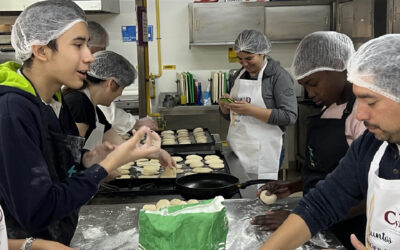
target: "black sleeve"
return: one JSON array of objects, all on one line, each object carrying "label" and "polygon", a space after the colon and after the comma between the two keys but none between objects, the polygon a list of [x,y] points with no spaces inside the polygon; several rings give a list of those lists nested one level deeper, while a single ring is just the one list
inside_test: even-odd
[{"label": "black sleeve", "polygon": [[102,125],[103,123],[105,127],[104,129],[104,133],[108,131],[110,128],[111,130],[112,125],[108,122],[105,116],[101,110],[99,109],[101,108],[96,107],[96,110],[99,121]]},{"label": "black sleeve", "polygon": [[65,94],[64,95],[64,99],[76,123],[81,123],[88,124],[89,128],[85,136],[86,140],[91,132],[96,126],[95,110],[89,98],[85,94],[81,92],[76,90],[72,90]]}]

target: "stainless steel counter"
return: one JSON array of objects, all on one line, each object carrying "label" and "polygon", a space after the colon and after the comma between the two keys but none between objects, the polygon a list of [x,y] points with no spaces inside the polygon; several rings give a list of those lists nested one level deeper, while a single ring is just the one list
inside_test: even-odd
[{"label": "stainless steel counter", "polygon": [[[103,250],[110,250],[114,249],[123,250],[138,249],[139,232],[138,223],[139,210],[143,205],[143,203],[135,203],[131,204],[103,205],[89,205],[81,208],[78,227],[70,246],[80,250],[90,249]],[[272,205],[267,206],[254,199],[235,199],[225,200],[224,203],[227,209],[227,215],[229,223],[229,230],[227,240],[227,249],[231,250],[252,249],[256,249],[260,247],[267,238],[272,234],[256,230],[249,222],[252,217],[264,213],[269,210],[284,208],[287,209],[292,209],[300,198],[288,198],[279,201]],[[326,248],[335,249],[340,248],[340,245],[334,237],[329,233],[319,233],[314,238],[299,249],[322,249]]]}]

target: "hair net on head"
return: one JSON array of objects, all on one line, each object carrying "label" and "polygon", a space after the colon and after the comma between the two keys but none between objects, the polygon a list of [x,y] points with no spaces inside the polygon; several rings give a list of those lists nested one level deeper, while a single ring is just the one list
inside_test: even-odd
[{"label": "hair net on head", "polygon": [[93,21],[88,21],[88,27],[89,37],[88,46],[91,47],[107,47],[109,44],[109,39],[107,31],[98,23]]},{"label": "hair net on head", "polygon": [[73,2],[69,0],[49,0],[35,3],[26,8],[18,17],[12,29],[11,40],[12,45],[15,50],[17,60],[26,61],[31,57],[32,53],[31,45],[47,45],[51,40],[56,39],[78,22],[86,22],[86,16],[83,10]]},{"label": "hair net on head", "polygon": [[350,59],[347,67],[348,73],[348,80],[358,86],[367,88],[379,94],[400,103],[400,34],[389,34],[371,40],[362,45],[354,54]]},{"label": "hair net on head", "polygon": [[238,36],[235,41],[234,50],[235,48],[236,53],[240,52],[240,51],[257,54],[266,54],[270,52],[271,50],[271,44],[270,42],[264,34],[256,30],[243,30]]},{"label": "hair net on head", "polygon": [[340,72],[346,70],[347,63],[350,57],[354,52],[354,46],[351,40],[347,35],[333,31],[319,31],[310,34],[303,38],[299,44],[296,50],[291,68],[293,75],[296,80],[302,79],[316,72],[325,71],[338,71]]},{"label": "hair net on head", "polygon": [[118,85],[123,86],[128,86],[133,83],[137,76],[137,72],[133,65],[126,59],[122,56],[114,52],[110,51],[99,51],[93,54],[95,59],[93,63],[90,64],[90,68],[87,74],[98,79],[103,80],[113,79]]}]

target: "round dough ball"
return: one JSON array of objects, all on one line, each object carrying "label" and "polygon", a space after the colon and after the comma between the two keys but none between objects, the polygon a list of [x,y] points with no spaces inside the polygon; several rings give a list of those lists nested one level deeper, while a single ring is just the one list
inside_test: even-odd
[{"label": "round dough ball", "polygon": [[206,160],[215,159],[219,159],[221,158],[217,155],[207,155],[203,158]]},{"label": "round dough ball", "polygon": [[116,178],[120,179],[129,179],[132,177],[129,175],[120,175],[122,176]]},{"label": "round dough ball", "polygon": [[176,172],[177,174],[182,173],[185,171],[182,169],[178,169],[177,167]]},{"label": "round dough ball", "polygon": [[194,161],[190,163],[190,167],[193,168],[199,168],[204,166],[204,164],[200,161]]},{"label": "round dough ball", "polygon": [[223,160],[219,159],[217,159],[213,158],[215,159],[210,159],[205,161],[206,164],[221,163],[223,163]]},{"label": "round dough ball", "polygon": [[261,192],[260,197],[261,201],[266,204],[271,204],[275,202],[276,202],[277,198],[276,194],[268,195],[267,196],[267,191],[265,190]]},{"label": "round dough ball", "polygon": [[153,204],[145,204],[142,209],[144,210],[151,211],[156,211],[157,209],[155,205]]},{"label": "round dough ball", "polygon": [[141,159],[137,159],[136,162],[145,162],[150,161],[148,159],[144,158],[139,158]]},{"label": "round dough ball", "polygon": [[181,205],[185,205],[188,203],[179,199],[175,199],[177,198],[173,199],[170,201],[170,206]]},{"label": "round dough ball", "polygon": [[124,169],[119,169],[119,171],[121,174],[122,175],[129,175],[130,174],[130,170]]},{"label": "round dough ball", "polygon": [[166,131],[162,131],[161,134],[161,135],[165,135],[168,134],[174,135],[174,131],[170,130],[164,130]]},{"label": "round dough ball", "polygon": [[200,160],[204,159],[200,156],[198,155],[187,155],[186,158],[186,160],[190,160],[195,159]]},{"label": "round dough ball", "polygon": [[199,127],[198,128],[194,128],[193,131],[193,132],[202,131],[203,131],[203,128]]},{"label": "round dough ball", "polygon": [[183,158],[179,156],[172,156],[172,158],[175,162],[179,162],[183,161]]},{"label": "round dough ball", "polygon": [[165,199],[162,199],[158,201],[156,205],[157,210],[161,209],[161,208],[170,206],[170,204],[169,200]]},{"label": "round dough ball", "polygon": [[199,203],[199,201],[195,199],[191,199],[186,202],[189,204],[195,204]]},{"label": "round dough ball", "polygon": [[209,173],[213,171],[211,170],[213,169],[204,167],[200,167],[198,168],[194,168],[192,171],[195,173]]},{"label": "round dough ball", "polygon": [[220,169],[224,168],[224,164],[222,163],[210,163],[209,166],[210,168],[215,169]]},{"label": "round dough ball", "polygon": [[207,143],[207,139],[196,139],[196,142],[199,143]]},{"label": "round dough ball", "polygon": [[176,164],[176,168],[179,169],[183,168],[182,167],[182,164]]}]

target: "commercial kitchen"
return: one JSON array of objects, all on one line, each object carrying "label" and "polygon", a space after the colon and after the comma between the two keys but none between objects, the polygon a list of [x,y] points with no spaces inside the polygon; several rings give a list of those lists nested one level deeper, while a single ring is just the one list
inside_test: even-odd
[{"label": "commercial kitchen", "polygon": [[[227,141],[230,122],[221,113],[218,100],[232,88],[236,77],[242,66],[234,49],[235,39],[240,32],[246,29],[261,31],[270,41],[273,47],[268,54],[290,73],[296,49],[303,38],[316,31],[336,31],[350,37],[356,50],[368,41],[386,34],[398,33],[400,29],[398,19],[400,0],[310,0],[304,1],[290,0],[195,0],[75,0],[74,2],[85,11],[88,21],[95,21],[105,28],[109,37],[107,49],[124,56],[136,69],[138,74],[134,83],[123,90],[122,95],[113,100],[117,107],[139,118],[148,117],[157,122],[158,133],[162,136],[170,133],[175,136],[176,144],[165,143],[160,146],[174,158],[180,169],[173,177],[163,178],[159,175],[141,178],[143,166],[138,160],[122,167],[123,171],[127,171],[124,178],[118,178],[101,184],[96,194],[79,210],[79,222],[69,247],[77,249],[149,249],[139,245],[143,224],[140,219],[146,212],[142,209],[144,205],[155,204],[163,199],[187,201],[195,199],[206,205],[206,201],[220,195],[226,214],[227,231],[226,242],[221,248],[201,246],[197,249],[259,249],[274,232],[261,230],[249,222],[256,216],[280,209],[293,210],[303,195],[299,192],[270,204],[263,203],[257,196],[257,189],[263,184],[277,178],[264,178],[260,181],[251,181],[240,161]],[[294,80],[294,89],[298,106],[296,123],[288,126],[284,132],[284,156],[278,175],[278,180],[292,180],[298,177],[306,162],[307,126],[309,117],[320,113],[322,107],[314,103],[302,85]],[[0,0],[0,63],[15,59],[15,52],[11,44],[11,28],[20,13],[38,0],[22,0],[14,1]],[[329,229],[316,234],[299,249],[346,249]],[[199,156],[206,166],[207,156],[221,160],[223,166],[210,169],[210,174],[192,174],[189,159],[193,155]],[[189,136],[190,142],[179,144],[179,135],[182,131]],[[202,131],[205,141],[197,140],[198,131]],[[177,245],[175,249],[190,249]],[[205,180],[195,176],[208,176]],[[192,225],[201,229],[202,224]],[[124,134],[125,139],[133,134]]]}]

